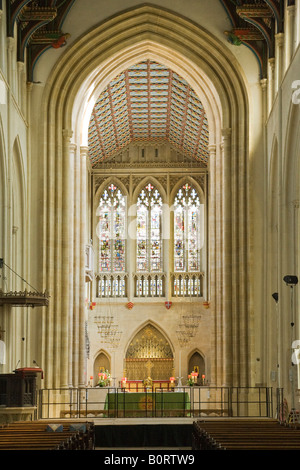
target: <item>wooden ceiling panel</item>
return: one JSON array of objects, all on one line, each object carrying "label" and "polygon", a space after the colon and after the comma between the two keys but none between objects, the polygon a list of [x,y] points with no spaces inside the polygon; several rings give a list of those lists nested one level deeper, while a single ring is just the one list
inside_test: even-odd
[{"label": "wooden ceiling panel", "polygon": [[89,153],[92,165],[95,165],[116,153],[133,142],[168,142],[182,152],[203,163],[207,163],[208,157],[208,122],[202,103],[186,81],[176,73],[164,66],[153,61],[148,60],[135,65],[124,71],[115,78],[100,95],[95,105],[91,116],[89,128]]}]

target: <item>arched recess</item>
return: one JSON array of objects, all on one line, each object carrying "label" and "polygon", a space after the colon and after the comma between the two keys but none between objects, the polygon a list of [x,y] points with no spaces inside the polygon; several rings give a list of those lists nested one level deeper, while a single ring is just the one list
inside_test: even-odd
[{"label": "arched recess", "polygon": [[94,361],[93,374],[93,384],[94,386],[98,383],[99,373],[107,370],[107,371],[111,373],[111,358],[109,354],[105,351],[104,350],[100,350],[97,354]]},{"label": "arched recess", "polygon": [[[79,285],[75,295],[72,276],[77,279],[84,260],[80,255],[86,236],[85,196],[86,192],[87,127],[91,111],[96,99],[112,78],[131,65],[148,58],[164,64],[182,76],[200,97],[207,114],[210,136],[210,203],[212,208],[210,218],[210,289],[211,311],[215,317],[213,337],[223,339],[215,343],[212,372],[212,383],[247,385],[249,378],[249,348],[247,326],[249,322],[248,267],[249,259],[248,236],[248,129],[249,125],[247,89],[238,64],[229,51],[214,37],[193,23],[169,11],[149,5],[143,5],[115,16],[84,35],[68,49],[55,66],[45,90],[41,119],[44,144],[39,150],[44,160],[44,222],[45,255],[43,269],[43,284],[55,298],[48,310],[46,330],[54,339],[53,319],[56,314],[65,337],[53,340],[53,347],[59,350],[59,363],[49,349],[46,353],[44,366],[50,383],[55,382],[57,376],[62,386],[69,384],[73,365],[71,357],[73,344],[68,312],[76,312],[76,323],[83,325],[85,315],[84,306],[85,295],[84,286]],[[84,384],[85,339],[83,326],[79,341],[79,366],[75,383]],[[73,226],[70,222],[72,197],[81,223]],[[62,232],[56,233],[54,222],[58,216],[62,223]],[[67,245],[70,238],[78,248],[76,252],[71,252]],[[61,282],[58,288],[56,282],[58,271]],[[219,259],[224,260],[220,272]],[[61,290],[69,294],[62,297]]]},{"label": "arched recess", "polygon": [[130,380],[134,380],[137,376],[146,380],[149,376],[153,380],[164,380],[173,375],[174,360],[172,348],[168,340],[164,334],[151,323],[150,322],[145,325],[136,333],[129,343],[126,350],[124,367],[126,371],[126,377]]},{"label": "arched recess", "polygon": [[197,381],[198,384],[204,384],[205,380],[206,372],[206,366],[205,359],[202,353],[201,353],[198,349],[191,352],[188,359],[188,372],[189,374],[194,371],[198,372],[198,376]]}]

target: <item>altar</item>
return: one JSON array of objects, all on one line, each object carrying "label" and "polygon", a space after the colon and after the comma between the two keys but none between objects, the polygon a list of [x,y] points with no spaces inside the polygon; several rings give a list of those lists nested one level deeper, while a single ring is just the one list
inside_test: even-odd
[{"label": "altar", "polygon": [[165,391],[133,392],[118,391],[117,393],[108,393],[106,397],[104,409],[106,411],[105,415],[108,417],[118,417],[122,418],[127,417],[185,417],[190,415],[190,398],[188,392],[169,392]]}]

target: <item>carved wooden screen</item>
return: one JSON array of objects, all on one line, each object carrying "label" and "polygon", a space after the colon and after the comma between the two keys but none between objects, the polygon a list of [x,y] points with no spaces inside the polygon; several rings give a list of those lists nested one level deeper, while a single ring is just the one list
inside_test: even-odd
[{"label": "carved wooden screen", "polygon": [[173,354],[170,345],[164,336],[152,325],[147,325],[138,333],[130,344],[127,351],[125,360],[126,374],[128,380],[143,380],[150,376],[152,380],[168,380],[172,374],[173,366]]}]

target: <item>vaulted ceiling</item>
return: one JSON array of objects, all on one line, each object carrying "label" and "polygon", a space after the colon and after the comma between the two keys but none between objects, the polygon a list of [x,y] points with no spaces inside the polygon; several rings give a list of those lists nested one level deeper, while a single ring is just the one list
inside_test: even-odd
[{"label": "vaulted ceiling", "polygon": [[137,64],[124,71],[113,80],[100,95],[92,112],[89,128],[89,155],[93,166],[116,153],[131,143],[168,142],[179,151],[199,161],[206,163],[208,158],[208,122],[202,103],[188,83],[176,73],[163,65],[152,61],[148,60]]}]

